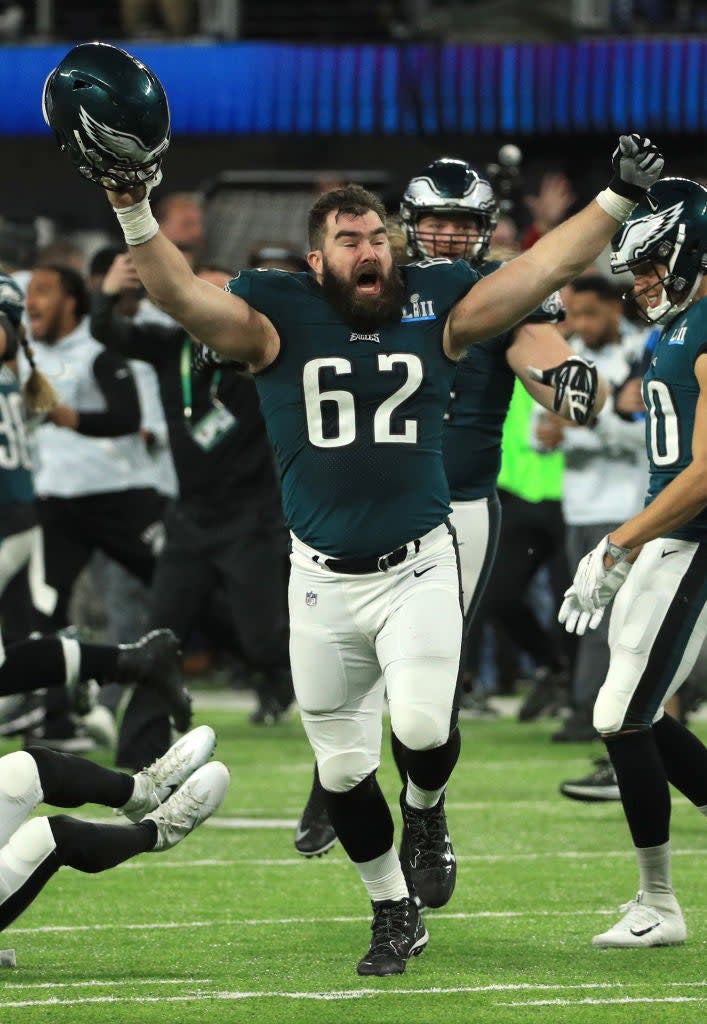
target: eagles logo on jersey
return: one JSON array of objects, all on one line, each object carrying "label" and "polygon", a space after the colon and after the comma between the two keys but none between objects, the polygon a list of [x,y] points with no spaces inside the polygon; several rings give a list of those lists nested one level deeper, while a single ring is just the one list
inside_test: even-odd
[{"label": "eagles logo on jersey", "polygon": [[[659,279],[661,289],[659,302],[645,307],[635,301],[642,295],[634,289],[626,295],[636,304],[641,316],[650,323],[669,323],[689,306],[698,290],[707,266],[707,189],[695,182],[681,178],[666,178],[654,183],[649,193],[659,206],[654,213],[638,207],[612,239],[611,267],[614,273],[632,271],[647,263],[651,265]],[[667,268],[667,272],[659,271],[657,265]],[[655,288],[654,283],[642,293]]]},{"label": "eagles logo on jersey", "polygon": [[120,48],[107,44],[94,42],[75,46],[48,76],[44,86],[42,104],[44,119],[53,130],[59,144],[83,176],[107,188],[118,190],[134,187],[138,183],[157,183],[161,175],[161,159],[170,141],[170,114],[166,95],[160,81],[149,68]]}]

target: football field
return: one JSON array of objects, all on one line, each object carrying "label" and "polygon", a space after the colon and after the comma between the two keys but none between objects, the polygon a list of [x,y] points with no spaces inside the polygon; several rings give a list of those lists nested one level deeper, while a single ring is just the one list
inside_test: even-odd
[{"label": "football field", "polygon": [[[17,951],[17,969],[0,968],[0,1021],[33,1024],[188,1024],[246,1021],[315,1024],[340,1020],[360,1024],[467,1024],[589,1024],[653,1020],[664,1024],[707,1019],[707,908],[704,897],[707,821],[679,796],[673,810],[674,878],[690,933],[685,947],[647,950],[597,951],[590,938],[618,918],[617,907],[635,894],[637,874],[620,806],[577,804],[558,795],[559,781],[587,773],[589,753],[601,754],[599,746],[550,744],[554,721],[521,726],[512,720],[462,722],[464,748],[448,797],[448,818],[459,864],[458,888],[449,907],[426,914],[430,940],[425,955],[412,960],[402,978],[359,979],[354,966],[368,946],[369,908],[363,887],[338,846],[321,860],[305,861],[293,849],[294,826],[311,781],[311,757],[298,719],[265,730],[251,727],[243,710],[216,708],[197,710],[196,722],[213,724],[219,738],[216,755],[231,768],[232,786],[218,815],[168,854],[145,855],[97,877],[62,869],[35,903],[0,940]],[[380,778],[393,807],[397,807],[398,786],[387,750]],[[95,818],[108,813],[91,807],[79,813]],[[0,749],[4,753],[18,745],[7,741]],[[696,729],[707,738],[704,722]]]}]

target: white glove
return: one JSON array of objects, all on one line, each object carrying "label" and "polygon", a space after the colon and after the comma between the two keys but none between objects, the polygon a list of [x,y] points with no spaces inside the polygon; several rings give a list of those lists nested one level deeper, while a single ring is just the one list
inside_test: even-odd
[{"label": "white glove", "polygon": [[612,166],[615,174],[609,184],[609,189],[621,196],[643,207],[649,207],[654,213],[658,207],[656,200],[648,194],[648,190],[660,177],[664,164],[664,158],[655,145],[647,138],[635,133],[628,136],[622,135],[619,139],[619,144],[612,155]]},{"label": "white glove", "polygon": [[559,365],[543,371],[533,367],[527,366],[528,375],[532,380],[554,388],[553,408],[555,412],[573,421],[579,425],[585,425],[590,417],[596,399],[598,376],[595,365],[579,356],[572,356]]},{"label": "white glove", "polygon": [[596,629],[602,620],[604,613],[604,607],[600,608],[593,612],[588,612],[583,610],[577,599],[574,586],[570,586],[565,592],[564,599],[558,615],[558,620],[565,628],[568,633],[574,632],[579,636],[583,636],[587,629]]},{"label": "white glove", "polygon": [[[595,548],[582,559],[578,565],[572,585],[578,603],[584,611],[591,613],[607,605],[625,581],[632,567],[625,559],[632,549],[620,547],[610,542],[607,534]],[[604,558],[607,553],[614,559],[614,565],[608,569],[604,566]]]}]

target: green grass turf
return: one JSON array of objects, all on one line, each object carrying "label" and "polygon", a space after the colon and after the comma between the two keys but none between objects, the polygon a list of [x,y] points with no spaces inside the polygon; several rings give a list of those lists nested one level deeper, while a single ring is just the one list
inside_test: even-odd
[{"label": "green grass turf", "polygon": [[[701,896],[706,846],[705,819],[680,798],[673,810],[674,875],[691,934],[685,947],[639,951],[595,951],[590,937],[617,919],[616,906],[635,894],[637,875],[620,806],[586,805],[563,799],[556,791],[561,779],[586,774],[589,753],[600,754],[599,746],[550,744],[551,722],[522,725],[508,720],[496,722],[463,721],[464,751],[448,794],[448,817],[459,861],[459,881],[450,906],[427,915],[430,943],[424,955],[412,961],[402,978],[359,979],[354,964],[368,946],[368,902],[357,876],[338,847],[320,860],[306,861],[294,854],[292,827],[203,828],[165,855],[146,855],[98,877],[63,869],[0,943],[17,951],[18,969],[0,969],[0,1024],[18,1021],[34,1024],[153,1024],[223,1024],[234,1021],[378,1024],[467,1024],[573,1024],[704,1021],[707,1016],[707,917]],[[197,722],[210,721],[219,735],[217,754],[232,770],[232,785],[218,818],[296,819],[310,784],[311,758],[298,720],[259,730],[248,724],[242,712],[197,713]],[[394,807],[398,788],[387,750],[380,779]],[[82,813],[94,817],[106,813],[89,807]]]}]

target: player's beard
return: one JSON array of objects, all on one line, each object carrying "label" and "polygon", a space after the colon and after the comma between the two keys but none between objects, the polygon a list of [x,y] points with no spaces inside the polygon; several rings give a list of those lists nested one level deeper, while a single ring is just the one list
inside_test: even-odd
[{"label": "player's beard", "polygon": [[327,299],[346,322],[359,331],[369,331],[399,322],[401,317],[405,296],[403,279],[398,268],[394,266],[387,277],[380,276],[381,287],[378,295],[370,296],[357,293],[355,280],[347,280],[340,277],[325,264],[322,271],[321,286]]}]

